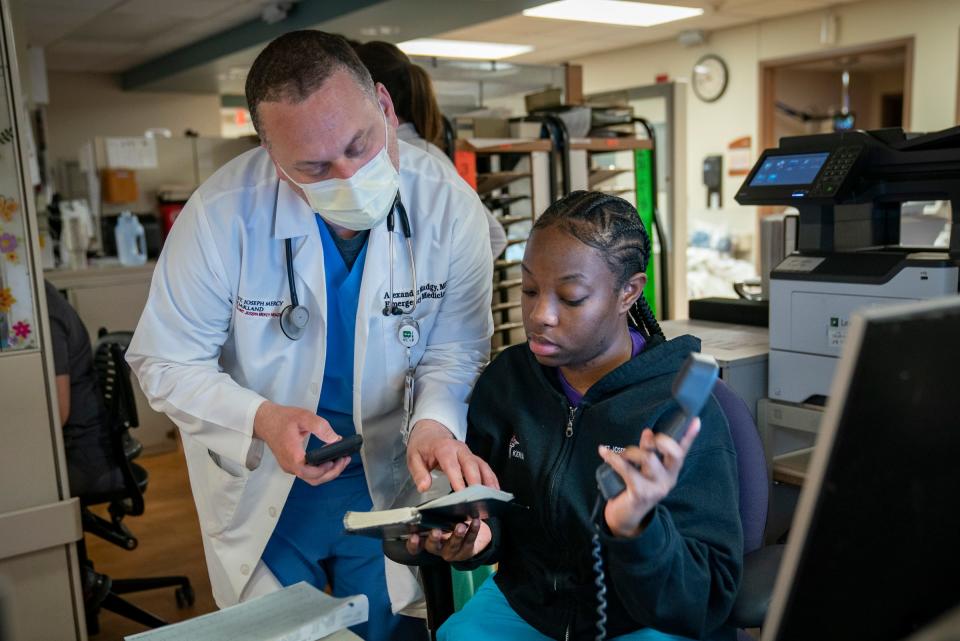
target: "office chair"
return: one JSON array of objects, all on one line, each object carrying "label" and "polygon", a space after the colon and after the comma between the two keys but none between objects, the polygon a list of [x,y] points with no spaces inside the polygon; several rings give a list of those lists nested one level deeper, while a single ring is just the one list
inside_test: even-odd
[{"label": "office chair", "polygon": [[[727,622],[738,629],[738,641],[752,640],[744,629],[761,627],[766,614],[783,551],[784,545],[762,546],[768,507],[769,483],[763,448],[755,422],[743,400],[722,381],[718,380],[713,393],[728,421],[738,461],[739,506],[744,539],[744,559],[741,586]],[[417,555],[409,555],[402,541],[384,541],[383,548],[386,556],[397,563],[419,567],[427,608],[427,627],[431,640],[435,641],[438,629],[454,611],[450,566],[440,557],[424,552]]]},{"label": "office chair", "polygon": [[769,482],[763,447],[755,422],[744,401],[722,381],[718,380],[712,392],[727,419],[738,461],[739,507],[744,543],[744,561],[740,588],[728,622],[738,628],[739,641],[749,641],[751,637],[742,630],[762,627],[785,545],[763,546],[769,501]]},{"label": "office chair", "polygon": [[[143,494],[147,487],[148,473],[143,467],[131,461],[142,452],[142,445],[128,433],[139,424],[129,370],[124,358],[124,353],[132,335],[129,331],[109,333],[101,327],[94,350],[94,366],[98,387],[103,398],[114,458],[121,470],[124,482],[122,488],[115,491],[80,495],[82,521],[84,530],[127,550],[136,549],[138,540],[122,520],[126,516],[140,516],[145,510]],[[99,609],[105,609],[152,628],[163,626],[166,622],[122,598],[121,594],[174,586],[177,606],[181,608],[194,605],[195,594],[188,578],[184,576],[162,576],[144,578],[108,579],[109,590],[101,602],[92,604],[87,614],[88,632],[95,635],[99,628],[97,617]],[[100,504],[108,504],[109,521],[95,514],[88,507]],[[85,549],[80,549],[80,555],[86,557]],[[92,565],[85,557],[80,562]]]}]

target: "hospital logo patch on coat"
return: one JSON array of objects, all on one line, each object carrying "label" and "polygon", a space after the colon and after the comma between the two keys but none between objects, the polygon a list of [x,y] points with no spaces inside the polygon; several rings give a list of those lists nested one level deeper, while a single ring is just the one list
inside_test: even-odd
[{"label": "hospital logo patch on coat", "polygon": [[525,458],[524,452],[520,448],[520,444],[518,439],[516,435],[513,435],[509,443],[508,448],[508,458],[522,460]]},{"label": "hospital logo patch on coat", "polygon": [[284,304],[284,300],[269,300],[246,298],[238,295],[235,307],[239,313],[248,316],[273,318],[280,317]]}]

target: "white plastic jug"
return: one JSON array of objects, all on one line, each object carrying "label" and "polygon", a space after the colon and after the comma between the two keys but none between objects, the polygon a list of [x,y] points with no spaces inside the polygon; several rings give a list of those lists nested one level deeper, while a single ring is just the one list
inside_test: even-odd
[{"label": "white plastic jug", "polygon": [[118,256],[121,264],[127,266],[143,265],[147,260],[144,228],[139,222],[138,218],[128,211],[124,211],[119,216],[114,230]]}]

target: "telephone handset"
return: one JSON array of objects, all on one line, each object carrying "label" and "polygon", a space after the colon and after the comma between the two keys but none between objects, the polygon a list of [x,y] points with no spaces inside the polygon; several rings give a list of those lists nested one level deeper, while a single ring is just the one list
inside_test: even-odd
[{"label": "telephone handset", "polygon": [[[718,376],[719,370],[718,364],[713,357],[698,353],[691,353],[688,357],[672,384],[672,396],[680,406],[657,421],[663,425],[657,432],[665,434],[678,442],[682,439],[691,421],[700,413],[711,393]],[[607,464],[603,463],[597,468],[596,475],[598,485],[604,499],[608,500],[620,494],[626,487],[622,477]]]},{"label": "telephone handset", "polygon": [[[713,357],[697,353],[691,353],[674,380],[672,387],[672,396],[679,406],[659,419],[657,432],[665,434],[678,442],[682,440],[691,421],[698,416],[709,398],[719,374],[719,366]],[[606,637],[606,587],[599,533],[603,502],[617,496],[625,490],[626,486],[621,476],[605,462],[597,468],[596,477],[600,492],[594,507],[592,519],[596,530],[592,538],[592,552],[598,603],[598,616],[596,641],[603,641]]]}]

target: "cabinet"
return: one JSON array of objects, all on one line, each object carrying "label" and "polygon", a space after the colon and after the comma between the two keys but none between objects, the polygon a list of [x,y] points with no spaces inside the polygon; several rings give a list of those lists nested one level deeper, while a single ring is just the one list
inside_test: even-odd
[{"label": "cabinet", "polygon": [[39,274],[38,228],[24,140],[29,125],[19,107],[23,104],[8,5],[0,0],[0,443],[0,553],[0,638],[27,641],[85,639],[85,633],[76,544],[81,537],[79,502],[69,497],[62,435],[57,410],[53,363],[43,287]]},{"label": "cabinet", "polygon": [[[136,327],[146,303],[155,263],[149,262],[143,266],[125,267],[113,263],[94,265],[84,270],[53,270],[45,272],[45,277],[58,289],[65,292],[68,301],[78,313],[90,335],[91,342],[95,342],[99,328],[104,327],[111,331],[133,331]],[[143,444],[145,453],[153,454],[176,449],[175,426],[165,415],[152,409],[138,384],[133,384],[140,426],[135,437]]]}]

